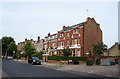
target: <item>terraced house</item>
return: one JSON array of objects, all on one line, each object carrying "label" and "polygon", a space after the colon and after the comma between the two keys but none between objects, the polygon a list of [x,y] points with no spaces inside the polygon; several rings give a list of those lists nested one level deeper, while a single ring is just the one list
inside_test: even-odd
[{"label": "terraced house", "polygon": [[25,41],[18,43],[17,48],[19,51],[23,52],[24,50],[24,46],[27,41],[31,41],[32,42],[32,46],[36,49],[37,52],[43,51],[43,47],[44,39],[40,39],[40,37],[38,36],[36,41],[35,41],[32,39],[30,39],[30,40],[26,38]]},{"label": "terraced house", "polygon": [[57,33],[53,34],[48,33],[48,34],[45,38],[44,46],[44,50],[46,51],[48,55],[55,55],[62,56],[62,50],[65,48],[70,48],[72,51],[72,55],[70,56],[87,56],[89,54],[91,57],[93,54],[93,45],[99,43],[97,42],[101,43],[102,41],[102,31],[100,27],[100,24],[97,23],[94,18],[92,18],[88,17],[87,20],[88,21],[83,22],[70,26],[66,26],[64,25],[62,29],[63,30],[58,31]]}]

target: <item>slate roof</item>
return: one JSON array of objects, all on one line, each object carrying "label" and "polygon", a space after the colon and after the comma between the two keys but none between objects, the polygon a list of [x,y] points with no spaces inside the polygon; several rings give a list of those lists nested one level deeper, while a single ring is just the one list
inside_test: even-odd
[{"label": "slate roof", "polygon": [[62,32],[70,30],[76,27],[82,27],[83,25],[83,23],[78,23],[80,24],[76,24],[71,26],[66,27],[66,28],[59,31],[57,32]]}]

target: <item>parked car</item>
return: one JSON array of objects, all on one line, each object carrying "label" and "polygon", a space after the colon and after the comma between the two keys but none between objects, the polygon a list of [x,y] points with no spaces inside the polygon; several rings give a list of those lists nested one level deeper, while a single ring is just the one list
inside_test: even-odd
[{"label": "parked car", "polygon": [[68,64],[72,64],[74,62],[72,60],[68,60]]},{"label": "parked car", "polygon": [[6,59],[11,60],[14,58],[11,56],[7,56]]},{"label": "parked car", "polygon": [[115,61],[111,59],[106,59],[101,61],[101,65],[106,66],[110,66],[115,65]]},{"label": "parked car", "polygon": [[39,58],[37,57],[32,57],[28,59],[28,64],[34,64],[32,65],[37,64],[41,65],[41,62]]}]

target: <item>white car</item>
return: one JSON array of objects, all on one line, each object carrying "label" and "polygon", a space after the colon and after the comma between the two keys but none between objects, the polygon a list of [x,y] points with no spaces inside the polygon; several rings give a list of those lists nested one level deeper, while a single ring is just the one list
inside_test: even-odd
[{"label": "white car", "polygon": [[101,61],[101,65],[106,66],[111,66],[116,64],[114,60],[110,59],[106,59]]},{"label": "white car", "polygon": [[7,56],[8,61],[9,60],[12,60],[14,58],[11,56]]}]

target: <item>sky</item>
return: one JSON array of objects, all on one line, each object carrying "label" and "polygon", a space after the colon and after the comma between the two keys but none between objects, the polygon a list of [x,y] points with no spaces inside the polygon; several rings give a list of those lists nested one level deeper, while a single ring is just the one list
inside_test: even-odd
[{"label": "sky", "polygon": [[[1,33],[1,37],[4,36],[10,36],[14,38],[16,42],[17,43],[21,42],[25,40],[25,38],[32,39],[36,40],[39,35],[42,39],[43,38],[50,32],[52,34],[53,34],[62,29],[63,25],[69,26],[86,21],[87,17],[90,17],[95,19],[97,23],[99,23],[101,28],[103,32],[103,42],[109,47],[111,47],[114,43],[118,41],[118,3],[116,2],[4,2],[6,3],[2,2],[4,3],[0,3],[0,26],[0,31],[2,31]],[[88,13],[87,11],[88,9]]]}]

